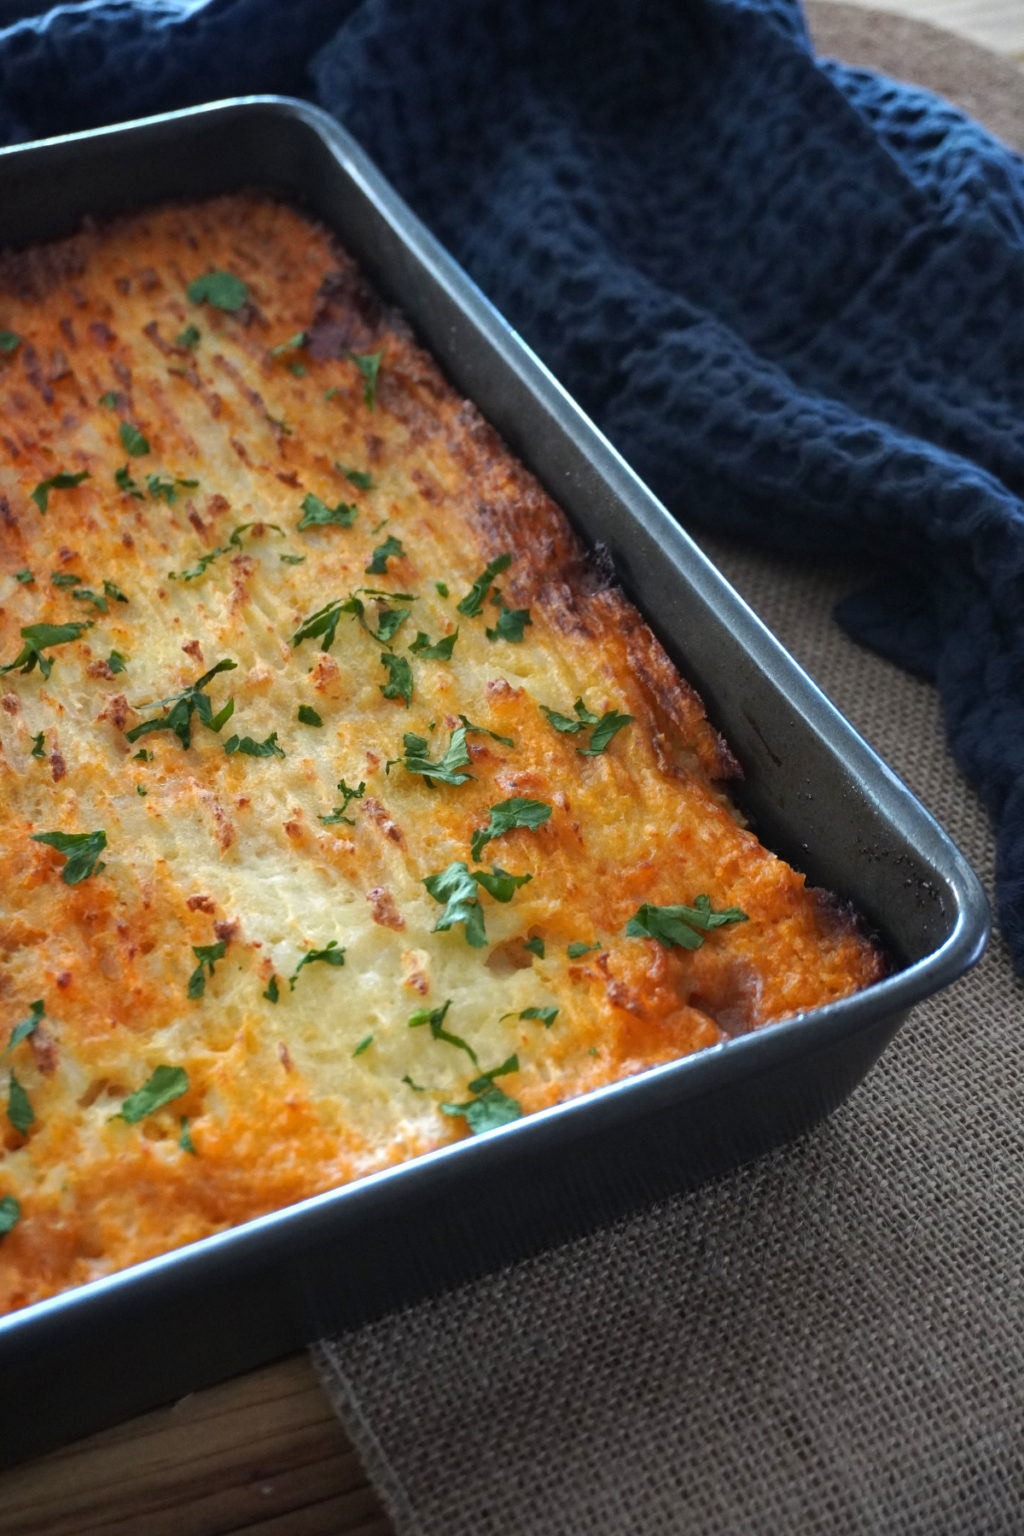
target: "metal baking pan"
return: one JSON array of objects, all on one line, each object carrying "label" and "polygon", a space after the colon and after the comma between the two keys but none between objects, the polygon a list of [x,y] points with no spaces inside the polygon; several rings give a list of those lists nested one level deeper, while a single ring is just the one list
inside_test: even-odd
[{"label": "metal baking pan", "polygon": [[673,1189],[694,1184],[809,1128],[833,1109],[863,1077],[914,1003],[959,976],[981,954],[989,911],[976,877],[936,823],[832,707],[379,175],[366,155],[329,117],[305,104],[281,98],[245,98],[0,152],[4,245],[17,247],[66,235],[87,215],[108,215],[172,199],[256,187],[284,195],[337,232],[387,299],[400,307],[458,389],[476,403],[561,506],[585,540],[607,545],[621,579],[744,766],[743,806],[765,843],[862,911],[895,960],[894,974],[865,993],[721,1045],[525,1119],[493,1135],[461,1142],[0,1319],[0,1461],[9,1463],[198,1388],[583,1230]]}]

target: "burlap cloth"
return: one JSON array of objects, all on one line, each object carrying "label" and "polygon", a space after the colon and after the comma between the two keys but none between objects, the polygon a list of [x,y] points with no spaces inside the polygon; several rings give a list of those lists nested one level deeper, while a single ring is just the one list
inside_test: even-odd
[{"label": "burlap cloth", "polygon": [[[973,975],[916,1011],[865,1083],[822,1129],[748,1168],[576,1243],[319,1347],[315,1357],[325,1383],[401,1536],[603,1532],[966,1533],[1024,1533],[1024,994],[997,939]],[[831,606],[853,579],[850,572],[806,570],[718,545],[708,551],[776,633],[952,834],[991,891],[994,849],[985,816],[948,759],[934,690],[848,642],[831,619]],[[819,50],[939,89],[1024,149],[1024,76],[1003,61],[921,25],[830,3],[808,7]]]}]

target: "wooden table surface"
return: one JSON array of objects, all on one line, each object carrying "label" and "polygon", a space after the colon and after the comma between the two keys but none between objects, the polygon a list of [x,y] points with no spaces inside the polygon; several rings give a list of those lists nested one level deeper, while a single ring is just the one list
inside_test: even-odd
[{"label": "wooden table surface", "polygon": [[[298,1355],[134,1420],[0,1475],[0,1533],[4,1536],[263,1536],[387,1536],[392,1528],[305,1355]],[[1024,61],[1024,5],[1021,0],[885,0],[883,9],[948,30],[1019,61]],[[840,56],[952,93],[944,79],[930,78],[927,51],[905,57],[903,70],[872,56],[872,29],[864,28],[864,41]],[[841,52],[836,40],[849,38],[839,25],[850,0],[812,0],[807,9],[822,51]],[[1005,138],[1024,145],[1024,94],[1015,100],[1012,84],[1001,102],[1017,132],[1002,131]],[[975,101],[962,103],[978,112]]]}]

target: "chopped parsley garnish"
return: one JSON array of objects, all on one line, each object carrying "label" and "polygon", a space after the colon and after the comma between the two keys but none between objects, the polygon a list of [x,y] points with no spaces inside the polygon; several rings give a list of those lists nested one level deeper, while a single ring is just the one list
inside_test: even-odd
[{"label": "chopped parsley garnish", "polygon": [[150,454],[150,445],[144,434],[131,423],[123,420],[119,425],[119,436],[124,447],[131,457],[140,457]]},{"label": "chopped parsley garnish", "polygon": [[128,658],[122,653],[115,649],[110,652],[107,660],[107,664],[113,674],[123,673],[126,669]]},{"label": "chopped parsley garnish", "polygon": [[[277,524],[255,520],[236,526],[229,535],[227,543],[217,547],[201,556],[195,565],[182,572],[168,572],[169,579],[191,581],[201,576],[216,559],[231,552],[232,547],[239,550],[243,548],[243,534],[255,529],[264,530],[269,529],[283,536],[284,530]],[[181,486],[191,486],[199,483],[191,481],[178,481]]]},{"label": "chopped parsley garnish", "polygon": [[528,609],[511,610],[501,603],[499,615],[495,628],[487,628],[485,632],[488,639],[493,642],[501,640],[520,644],[524,637],[524,627],[533,623]]},{"label": "chopped parsley garnish", "polygon": [[498,742],[511,748],[516,745],[513,739],[492,731],[488,728],[474,724],[460,713],[459,718],[468,733],[485,735]]},{"label": "chopped parsley garnish", "polygon": [[172,506],[177,499],[179,491],[198,488],[199,480],[180,477],[165,478],[154,472],[148,475],[146,479],[147,490],[152,499],[163,499],[168,506]]},{"label": "chopped parsley garnish", "polygon": [[432,897],[440,903],[445,903],[445,910],[432,931],[444,931],[461,922],[465,924],[465,937],[471,947],[479,948],[487,944],[483,908],[478,895],[478,887],[482,887],[499,902],[507,903],[519,887],[531,880],[532,875],[512,876],[494,865],[490,873],[482,870],[470,872],[463,861],[455,861],[444,870],[425,878],[422,882]]},{"label": "chopped parsley garnish", "polygon": [[342,612],[346,611],[344,600],[334,600],[318,610],[303,622],[293,636],[293,645],[297,646],[304,640],[323,637],[321,648],[322,652],[328,652],[333,644],[336,637],[337,628]]},{"label": "chopped parsley garnish", "polygon": [[336,940],[331,940],[325,948],[311,950],[305,953],[299,962],[294,973],[289,979],[289,989],[294,990],[299,975],[305,966],[314,963],[322,963],[334,968],[340,968],[344,966],[345,949],[339,947]]},{"label": "chopped parsley garnish", "polygon": [[20,1204],[13,1195],[8,1194],[0,1198],[0,1238],[10,1232],[20,1218],[21,1212]]},{"label": "chopped parsley garnish", "polygon": [[269,356],[277,357],[289,351],[304,347],[306,340],[305,332],[300,331],[285,341],[271,348]]},{"label": "chopped parsley garnish", "polygon": [[410,643],[409,648],[410,652],[422,659],[450,660],[459,632],[458,628],[454,632],[444,637],[435,643],[431,641],[429,635],[422,631],[418,632],[414,641]]},{"label": "chopped parsley garnish", "polygon": [[357,1057],[367,1050],[374,1038],[373,1034],[369,1033],[363,1037],[353,1050],[352,1057]]},{"label": "chopped parsley garnish", "polygon": [[215,714],[208,694],[204,691],[207,684],[219,673],[235,669],[238,663],[225,657],[182,693],[139,708],[152,708],[171,705],[164,716],[138,725],[125,733],[126,740],[133,743],[143,735],[168,730],[176,736],[184,749],[191,745],[192,717],[195,712],[202,723],[216,734],[233,714],[234,702],[232,698]]},{"label": "chopped parsley garnish", "polygon": [[552,806],[546,802],[520,797],[514,797],[490,808],[488,825],[474,833],[471,843],[471,856],[479,862],[487,842],[516,828],[537,829],[551,817]]},{"label": "chopped parsley garnish", "polygon": [[365,568],[365,574],[387,574],[387,561],[391,558],[403,557],[405,553],[400,539],[390,535],[381,544],[375,547],[371,561]]},{"label": "chopped parsley garnish", "polygon": [[318,818],[325,826],[343,822],[355,826],[355,820],[344,814],[352,800],[362,799],[365,791],[365,781],[360,781],[358,787],[354,789],[348,786],[345,780],[341,779],[336,786],[343,798],[341,806],[336,806],[329,815],[322,815]]},{"label": "chopped parsley garnish", "polygon": [[592,732],[589,745],[585,748],[578,748],[579,755],[597,755],[605,749],[616,733],[632,722],[634,717],[611,710],[598,717],[584,705],[582,698],[578,697],[574,704],[575,718],[561,714],[542,705],[541,709],[555,730],[561,733],[574,734],[590,728]]},{"label": "chopped parsley garnish", "polygon": [[0,674],[19,669],[23,673],[29,673],[38,665],[44,679],[49,679],[54,661],[43,654],[44,649],[77,640],[90,625],[86,623],[72,623],[61,625],[41,623],[22,628],[20,634],[25,643],[21,651],[13,661],[0,668]]},{"label": "chopped parsley garnish", "polygon": [[510,553],[503,553],[488,563],[483,571],[473,584],[469,592],[457,605],[458,611],[469,617],[478,616],[481,612],[495,577],[509,567],[512,557]]},{"label": "chopped parsley garnish", "polygon": [[333,509],[312,493],[308,493],[302,503],[302,517],[297,526],[298,532],[312,526],[336,525],[347,528],[351,526],[358,515],[358,507],[340,501]]},{"label": "chopped parsley garnish", "polygon": [[517,1014],[508,1014],[501,1016],[504,1018],[513,1016],[523,1020],[535,1020],[543,1023],[546,1028],[550,1028],[554,1022],[560,1010],[557,1006],[531,1006],[522,1010]]},{"label": "chopped parsley garnish", "polygon": [[132,761],[150,762],[154,760],[154,753],[145,749],[141,749],[132,757]]},{"label": "chopped parsley garnish", "polygon": [[180,1133],[178,1143],[181,1150],[194,1156],[199,1155],[190,1135],[188,1117],[183,1115],[180,1119]]},{"label": "chopped parsley garnish", "polygon": [[36,1118],[27,1093],[17,1079],[14,1070],[10,1069],[9,1077],[7,1116],[10,1123],[21,1135],[26,1135],[29,1128]]},{"label": "chopped parsley garnish", "polygon": [[541,959],[545,958],[546,950],[544,940],[539,937],[532,937],[524,941],[524,948],[528,951],[536,955]]},{"label": "chopped parsley garnish", "polygon": [[273,1004],[277,1004],[279,1000],[280,994],[276,974],[272,974],[269,983],[262,996]]},{"label": "chopped parsley garnish", "polygon": [[263,742],[258,742],[249,736],[240,737],[233,735],[224,742],[224,752],[229,756],[239,753],[256,758],[278,757],[282,759],[287,755],[277,742],[278,733],[275,729]]},{"label": "chopped parsley garnish", "polygon": [[441,580],[436,580],[434,584],[435,589],[442,598],[447,598],[449,595],[449,589],[446,583]]},{"label": "chopped parsley garnish", "polygon": [[108,844],[104,830],[97,830],[89,833],[69,834],[57,831],[31,835],[31,839],[53,848],[66,859],[62,874],[63,882],[69,886],[80,883],[95,873],[99,873],[106,867],[104,862],[99,862],[99,855]]},{"label": "chopped parsley garnish", "polygon": [[33,583],[35,579],[33,574],[30,569],[26,568],[14,573],[14,579],[21,584],[29,584]]},{"label": "chopped parsley garnish", "polygon": [[279,555],[279,562],[291,565],[297,565],[305,562],[307,556],[287,553],[283,553]]},{"label": "chopped parsley garnish", "polygon": [[42,759],[45,757],[45,733],[41,729],[33,738],[33,743],[30,754],[33,758]]},{"label": "chopped parsley garnish", "polygon": [[130,1124],[135,1124],[185,1093],[189,1086],[187,1073],[184,1068],[161,1065],[156,1067],[146,1083],[123,1101],[119,1116]]},{"label": "chopped parsley garnish", "polygon": [[116,409],[120,400],[116,391],[107,391],[99,397],[98,404],[103,407],[109,409]]},{"label": "chopped parsley garnish", "polygon": [[82,578],[78,575],[72,573],[56,572],[51,572],[50,580],[52,584],[60,588],[64,588],[73,587],[80,582]]},{"label": "chopped parsley garnish", "polygon": [[91,476],[89,470],[75,473],[60,471],[54,475],[40,482],[30,494],[30,498],[44,515],[47,511],[50,491],[74,488]]},{"label": "chopped parsley garnish", "polygon": [[115,471],[114,479],[117,486],[123,493],[131,495],[140,500],[144,500],[144,493],[140,485],[132,478],[127,463]]},{"label": "chopped parsley garnish", "polygon": [[464,1039],[445,1030],[443,1026],[445,1018],[451,1006],[451,999],[447,999],[442,1006],[433,1010],[424,1009],[416,1010],[408,1019],[408,1028],[414,1028],[424,1025],[429,1025],[433,1039],[452,1045],[468,1054],[474,1065],[479,1068],[479,1061],[475,1051]]},{"label": "chopped parsley garnish", "polygon": [[405,1084],[409,1086],[414,1091],[420,1093],[427,1091],[422,1085],[416,1084],[409,1074],[405,1074],[401,1080]]},{"label": "chopped parsley garnish", "polygon": [[11,1052],[25,1039],[32,1035],[41,1023],[45,1013],[43,999],[38,999],[30,1003],[30,1016],[14,1026],[7,1045],[0,1059],[4,1059]]},{"label": "chopped parsley garnish", "polygon": [[106,578],[103,583],[103,589],[105,594],[112,599],[119,602],[127,604],[130,600],[117,585]]},{"label": "chopped parsley garnish", "polygon": [[226,946],[226,940],[220,940],[213,944],[205,946],[191,946],[198,963],[188,980],[187,995],[192,1001],[201,998],[205,992],[207,975],[213,976],[215,963],[224,957]]},{"label": "chopped parsley garnish", "polygon": [[299,704],[297,712],[297,717],[300,723],[315,727],[322,727],[323,723],[322,719],[318,712],[310,706],[305,704]]},{"label": "chopped parsley garnish", "polygon": [[372,476],[370,472],[343,465],[336,461],[334,467],[341,474],[359,489],[366,490],[373,488]]},{"label": "chopped parsley garnish", "polygon": [[570,959],[577,959],[587,953],[600,949],[600,944],[596,943],[587,943],[583,941],[572,941],[567,946],[567,954]]},{"label": "chopped parsley garnish", "polygon": [[190,301],[197,304],[204,302],[215,308],[234,313],[241,309],[249,297],[247,285],[234,274],[223,270],[213,270],[197,277],[188,284],[186,292]]},{"label": "chopped parsley garnish", "polygon": [[7,353],[13,353],[21,343],[21,338],[15,333],[5,330],[0,330],[0,352]]},{"label": "chopped parsley garnish", "polygon": [[696,896],[694,906],[678,905],[658,906],[644,903],[627,923],[626,935],[633,937],[648,937],[656,939],[666,948],[679,947],[694,951],[703,944],[705,935],[719,927],[748,920],[747,914],[734,907],[720,911],[712,909],[710,898],[704,894]]},{"label": "chopped parsley garnish", "polygon": [[195,325],[190,323],[175,337],[175,346],[190,350],[195,348],[201,339],[201,333]]},{"label": "chopped parsley garnish", "polygon": [[136,784],[136,793],[141,797],[146,797],[148,794],[148,790],[141,784]]},{"label": "chopped parsley garnish", "polygon": [[379,371],[383,353],[382,349],[372,354],[357,354],[351,351],[346,354],[360,372],[363,382],[363,397],[365,405],[371,410],[375,409],[376,391]]},{"label": "chopped parsley garnish", "polygon": [[385,698],[402,698],[406,707],[410,707],[413,688],[413,680],[411,666],[406,659],[397,657],[390,652],[382,652],[379,659],[389,674],[389,681],[385,684],[380,685],[380,691]]},{"label": "chopped parsley garnish", "polygon": [[444,1103],[440,1105],[442,1112],[450,1116],[464,1118],[471,1132],[475,1135],[509,1124],[522,1116],[521,1105],[495,1084],[495,1077],[519,1070],[518,1056],[513,1055],[505,1063],[479,1076],[468,1085],[474,1097],[464,1104]]},{"label": "chopped parsley garnish", "polygon": [[408,772],[422,775],[432,785],[438,781],[452,785],[459,785],[474,777],[470,774],[459,771],[472,762],[466,744],[466,727],[460,726],[452,732],[448,748],[438,761],[432,761],[429,756],[429,741],[413,733],[405,733],[403,737],[404,756],[390,760],[386,765],[386,774],[394,763],[401,763]]}]

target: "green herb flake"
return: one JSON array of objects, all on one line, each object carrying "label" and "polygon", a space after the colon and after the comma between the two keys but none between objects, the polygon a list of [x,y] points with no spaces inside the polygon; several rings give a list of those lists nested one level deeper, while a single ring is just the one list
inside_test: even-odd
[{"label": "green herb flake", "polygon": [[176,476],[166,477],[154,472],[146,476],[146,488],[150,497],[155,500],[163,499],[167,506],[173,506],[181,490],[189,490],[198,488],[199,480]]},{"label": "green herb flake", "polygon": [[34,583],[35,579],[33,574],[30,569],[26,568],[14,573],[14,579],[21,584],[29,584]]},{"label": "green herb flake", "polygon": [[126,604],[130,601],[128,598],[118,586],[114,582],[105,579],[103,583],[103,588],[105,595],[118,602]]},{"label": "green herb flake", "polygon": [[54,848],[66,860],[62,873],[63,882],[70,886],[80,883],[92,875],[100,872],[107,866],[98,860],[100,854],[107,845],[106,833],[102,830],[97,830],[89,833],[69,834],[58,831],[31,835],[30,839]]},{"label": "green herb flake", "polygon": [[551,815],[552,807],[546,802],[520,797],[514,797],[490,807],[488,825],[474,833],[471,843],[471,854],[474,860],[479,861],[488,842],[516,828],[535,830],[547,822]]},{"label": "green herb flake", "polygon": [[89,623],[73,623],[62,625],[40,623],[22,628],[20,634],[25,643],[21,651],[12,662],[0,668],[0,674],[17,669],[26,674],[31,672],[37,664],[44,679],[49,679],[54,661],[43,653],[47,648],[77,640],[88,627]]},{"label": "green herb flake", "polygon": [[298,565],[305,562],[307,556],[287,553],[282,553],[279,556],[279,562],[290,565]]},{"label": "green herb flake", "polygon": [[539,958],[544,959],[546,952],[544,940],[539,937],[532,937],[524,941],[524,948],[528,951],[534,954]]},{"label": "green herb flake", "polygon": [[142,432],[131,423],[123,420],[119,425],[119,434],[122,444],[131,457],[140,457],[150,454],[150,444]]},{"label": "green herb flake", "polygon": [[12,1068],[9,1074],[7,1117],[14,1129],[24,1136],[36,1118],[27,1093],[17,1079]]},{"label": "green herb flake", "polygon": [[194,955],[198,962],[188,981],[187,995],[190,1000],[199,1000],[205,993],[207,975],[213,977],[215,963],[224,957],[227,941],[221,940],[211,945],[203,946],[192,946]]},{"label": "green herb flake", "polygon": [[322,963],[334,968],[340,968],[344,966],[345,960],[345,949],[338,946],[337,940],[331,940],[325,948],[310,950],[304,954],[293,974],[289,979],[289,989],[294,990],[300,972],[308,965],[314,963]]},{"label": "green herb flake", "polygon": [[154,753],[145,749],[140,749],[137,753],[133,755],[132,761],[151,762],[154,760]]},{"label": "green herb flake", "polygon": [[204,691],[207,684],[220,673],[236,669],[238,664],[229,658],[223,658],[180,694],[139,708],[170,706],[165,715],[134,727],[125,733],[126,740],[132,744],[144,735],[169,730],[175,735],[185,750],[191,746],[192,716],[198,714],[200,722],[217,733],[234,711],[233,699],[215,714],[208,694]]},{"label": "green herb flake", "polygon": [[39,1026],[45,1014],[43,999],[38,999],[30,1003],[30,1015],[14,1026],[7,1045],[0,1060],[4,1059],[24,1040],[33,1034]]},{"label": "green herb flake", "polygon": [[40,482],[30,494],[30,498],[44,515],[47,511],[50,491],[75,488],[91,476],[89,470],[75,473],[60,471],[54,475]]},{"label": "green herb flake", "polygon": [[340,501],[333,509],[312,493],[308,493],[301,504],[303,516],[297,526],[299,532],[309,527],[335,525],[347,528],[352,526],[358,514],[358,507]]},{"label": "green herb flake", "polygon": [[122,673],[126,670],[128,659],[125,655],[115,649],[110,652],[107,659],[107,664],[111,672],[116,675]]},{"label": "green herb flake", "polygon": [[14,352],[21,343],[22,338],[15,333],[5,330],[0,330],[0,352],[9,354]]},{"label": "green herb flake", "polygon": [[305,332],[300,331],[285,341],[271,348],[269,356],[277,357],[289,351],[303,347],[306,342]]},{"label": "green herb flake", "polygon": [[197,1156],[197,1150],[192,1140],[189,1128],[189,1123],[187,1115],[180,1118],[180,1133],[178,1141],[179,1148],[190,1155]]},{"label": "green herb flake", "polygon": [[487,564],[483,572],[474,582],[469,592],[457,605],[458,611],[469,617],[478,616],[481,612],[495,577],[509,567],[512,557],[510,553],[503,553]]},{"label": "green herb flake", "polygon": [[249,299],[248,286],[234,274],[224,270],[213,270],[197,277],[188,284],[186,291],[189,301],[197,304],[204,303],[230,313],[237,313]]},{"label": "green herb flake", "polygon": [[373,488],[372,473],[335,462],[334,468],[360,490],[368,490]]},{"label": "green herb flake", "polygon": [[135,1124],[187,1092],[189,1085],[187,1073],[184,1068],[161,1065],[156,1067],[146,1083],[123,1101],[119,1114],[128,1124]]},{"label": "green herb flake", "polygon": [[600,949],[600,944],[596,943],[589,944],[583,941],[572,941],[567,946],[567,954],[569,959],[577,959],[586,954]]},{"label": "green herb flake", "polygon": [[269,984],[262,994],[264,998],[273,1004],[277,1004],[280,996],[279,988],[276,974],[272,974]]},{"label": "green herb flake", "polygon": [[33,737],[33,743],[30,754],[34,759],[42,759],[46,757],[45,746],[45,732],[41,730]]},{"label": "green herb flake", "polygon": [[478,870],[473,872],[473,877],[481,887],[487,891],[494,899],[502,903],[510,901],[517,890],[532,880],[532,874],[514,875],[496,866],[492,866],[491,871]]},{"label": "green herb flake", "polygon": [[361,1039],[352,1052],[352,1058],[357,1057],[367,1050],[372,1043],[374,1038],[373,1034],[369,1033]]},{"label": "green herb flake", "polygon": [[106,596],[87,588],[78,588],[71,593],[72,597],[77,600],[89,602],[97,612],[106,613],[108,609]]},{"label": "green herb flake", "polygon": [[257,742],[250,736],[240,737],[233,735],[224,743],[224,752],[229,756],[239,753],[255,758],[266,758],[275,757],[283,759],[287,755],[277,742],[278,731],[273,731],[263,742]]},{"label": "green herb flake", "polygon": [[523,1115],[521,1105],[496,1085],[492,1084],[479,1095],[463,1104],[441,1103],[440,1110],[447,1115],[464,1118],[472,1134],[479,1135],[512,1123]]},{"label": "green herb flake", "polygon": [[20,1204],[14,1196],[9,1194],[0,1198],[0,1238],[10,1232],[20,1218],[21,1212]]},{"label": "green herb flake", "polygon": [[380,691],[385,698],[402,698],[406,707],[410,707],[413,689],[413,679],[411,667],[406,659],[397,657],[388,651],[380,654],[380,661],[389,674],[389,681],[385,684],[380,685]]},{"label": "green herb flake", "polygon": [[444,637],[435,643],[431,641],[429,635],[422,631],[418,632],[414,641],[409,644],[409,651],[421,659],[428,660],[434,659],[446,661],[450,660],[453,652],[454,646],[458,638],[459,631],[457,628],[453,633]]},{"label": "green herb flake", "polygon": [[427,1090],[421,1085],[416,1084],[409,1074],[407,1074],[402,1077],[401,1081],[417,1093],[421,1093]]},{"label": "green herb flake", "polygon": [[447,599],[449,596],[449,589],[447,584],[441,580],[436,580],[434,583],[435,589],[441,597]]},{"label": "green herb flake", "polygon": [[560,1009],[556,1006],[531,1006],[519,1012],[518,1017],[523,1020],[535,1020],[543,1023],[546,1028],[550,1028],[557,1017]]},{"label": "green herb flake", "polygon": [[427,740],[413,733],[406,733],[403,737],[404,756],[390,760],[386,765],[386,773],[394,763],[401,763],[408,772],[421,775],[432,785],[437,781],[456,786],[470,780],[474,776],[460,771],[472,762],[466,744],[466,729],[461,725],[452,732],[448,748],[438,761],[432,761],[429,756],[429,744]]},{"label": "green herb flake", "polygon": [[459,718],[468,733],[473,734],[481,734],[513,749],[516,744],[513,739],[492,731],[488,728],[472,723],[465,716],[460,714]]},{"label": "green herb flake", "polygon": [[439,903],[444,903],[444,910],[433,931],[445,931],[460,923],[465,924],[465,938],[470,947],[481,948],[487,943],[484,915],[476,881],[463,861],[455,861],[442,871],[427,877],[422,882],[431,896]]},{"label": "green herb flake", "polygon": [[445,1030],[443,1024],[451,1004],[451,999],[447,999],[442,1006],[433,1010],[421,1009],[414,1012],[408,1020],[408,1028],[416,1028],[428,1024],[433,1039],[450,1045],[467,1053],[475,1066],[479,1069],[479,1061],[475,1051],[464,1039]]},{"label": "green herb flake", "polygon": [[119,397],[116,391],[107,391],[99,397],[98,404],[107,409],[114,409],[118,408],[119,402]]},{"label": "green herb flake", "polygon": [[365,574],[387,575],[387,561],[391,558],[397,558],[404,557],[405,552],[400,540],[390,534],[384,542],[374,548],[371,561],[365,568]]},{"label": "green herb flake", "polygon": [[488,639],[492,641],[505,641],[513,643],[521,643],[524,638],[524,627],[533,623],[528,609],[510,610],[502,602],[496,625],[492,628],[487,628],[485,632]]},{"label": "green herb flake", "polygon": [[336,637],[337,626],[345,606],[344,600],[339,599],[328,603],[304,620],[292,638],[293,646],[297,646],[305,640],[322,637],[321,651],[328,652],[331,648]]},{"label": "green herb flake", "polygon": [[375,353],[361,355],[350,351],[346,354],[356,366],[362,376],[364,404],[372,411],[375,407],[377,383],[383,352],[383,348]]},{"label": "green herb flake", "polygon": [[59,588],[67,588],[76,586],[82,579],[79,575],[71,573],[57,572],[51,572],[50,578],[51,584]]},{"label": "green herb flake", "polygon": [[182,349],[193,350],[198,344],[201,338],[201,333],[195,325],[190,323],[178,335],[175,339],[175,346]]},{"label": "green herb flake", "polygon": [[131,475],[127,463],[116,470],[114,474],[115,483],[120,491],[141,500],[145,500],[143,489]]},{"label": "green herb flake", "polygon": [[325,825],[344,823],[354,826],[356,821],[344,814],[352,800],[362,800],[365,790],[365,781],[360,781],[358,787],[354,789],[348,786],[345,780],[341,779],[336,786],[343,799],[341,805],[334,808],[329,815],[320,815],[318,819]]},{"label": "green herb flake", "polygon": [[627,923],[626,935],[630,937],[649,937],[657,940],[666,948],[679,947],[694,951],[703,945],[705,935],[721,926],[747,921],[747,914],[734,907],[718,911],[713,910],[709,897],[703,894],[697,896],[693,906],[679,905],[658,906],[644,903]]},{"label": "green herb flake", "polygon": [[323,723],[322,719],[318,712],[310,706],[305,704],[299,704],[297,712],[297,717],[300,723],[315,727],[322,727]]},{"label": "green herb flake", "polygon": [[566,716],[541,704],[541,709],[555,730],[564,734],[574,734],[588,729],[592,731],[589,746],[576,749],[582,755],[596,755],[603,752],[613,737],[635,718],[611,709],[599,717],[587,708],[581,698],[577,697],[574,704],[574,717]]}]

